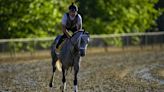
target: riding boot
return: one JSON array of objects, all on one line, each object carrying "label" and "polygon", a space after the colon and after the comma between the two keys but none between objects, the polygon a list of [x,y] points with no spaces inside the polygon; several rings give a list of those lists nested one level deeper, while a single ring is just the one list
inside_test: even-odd
[{"label": "riding boot", "polygon": [[64,39],[65,38],[61,37],[58,42],[56,46],[57,50],[58,49],[61,43],[62,43]]},{"label": "riding boot", "polygon": [[64,40],[66,38],[67,38],[66,34],[63,34],[59,40],[56,46],[57,50],[58,49],[60,45]]}]

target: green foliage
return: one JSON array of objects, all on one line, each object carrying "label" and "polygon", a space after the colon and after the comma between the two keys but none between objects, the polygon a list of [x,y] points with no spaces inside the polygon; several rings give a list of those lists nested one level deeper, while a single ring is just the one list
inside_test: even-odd
[{"label": "green foliage", "polygon": [[148,29],[153,25],[154,26],[156,25],[155,20],[159,16],[160,12],[158,10],[154,9],[154,4],[157,3],[158,0],[95,0],[90,0],[88,1],[84,0],[80,0],[80,4],[79,2],[80,7],[80,11],[84,16],[85,23],[84,24],[85,27],[90,33],[95,34],[120,33],[139,32],[143,32]]},{"label": "green foliage", "polygon": [[61,32],[56,30],[60,30],[60,26],[62,14],[66,11],[66,8],[68,1],[54,0],[13,0],[0,0],[0,32],[1,30],[0,37],[1,39],[8,38],[15,38],[34,37],[42,37],[53,36],[58,33]]},{"label": "green foliage", "polygon": [[[160,13],[160,10],[158,10],[154,9],[154,5],[159,0],[87,0],[76,0],[77,1],[78,1],[79,9],[79,13],[82,15],[83,19],[83,24],[87,31],[88,31],[92,34],[103,34],[118,33],[139,32],[143,32],[153,26],[156,26],[155,20],[156,20]],[[40,37],[44,37],[53,36],[58,34],[61,33],[61,19],[64,13],[67,12],[67,7],[72,3],[70,2],[75,1],[75,0],[15,0],[0,0],[0,39],[9,38],[17,38]]]}]

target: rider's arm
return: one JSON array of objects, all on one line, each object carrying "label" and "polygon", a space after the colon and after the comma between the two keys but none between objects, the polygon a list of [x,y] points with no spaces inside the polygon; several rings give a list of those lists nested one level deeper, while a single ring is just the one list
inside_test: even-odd
[{"label": "rider's arm", "polygon": [[65,27],[67,19],[67,15],[65,13],[62,19],[62,31],[65,35],[66,34],[67,37],[70,38],[70,36],[67,30],[66,29],[66,25]]},{"label": "rider's arm", "polygon": [[66,35],[69,39],[71,37],[69,33],[66,29],[65,25],[62,24],[62,31],[65,35],[66,33]]},{"label": "rider's arm", "polygon": [[78,14],[78,19],[77,30],[80,31],[81,31],[82,27],[82,18],[80,14]]},{"label": "rider's arm", "polygon": [[77,30],[80,31],[82,26],[80,25],[78,25]]}]

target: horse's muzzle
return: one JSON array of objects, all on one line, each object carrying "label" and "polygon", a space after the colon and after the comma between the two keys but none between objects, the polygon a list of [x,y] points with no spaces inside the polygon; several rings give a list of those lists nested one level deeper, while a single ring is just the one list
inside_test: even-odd
[{"label": "horse's muzzle", "polygon": [[80,49],[80,56],[84,57],[86,53],[85,50],[86,49]]}]

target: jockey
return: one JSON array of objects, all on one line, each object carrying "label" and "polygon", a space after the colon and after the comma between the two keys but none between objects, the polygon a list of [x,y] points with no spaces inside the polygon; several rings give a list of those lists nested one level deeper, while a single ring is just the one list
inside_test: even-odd
[{"label": "jockey", "polygon": [[63,18],[62,19],[62,30],[63,34],[59,40],[56,46],[57,49],[59,46],[65,38],[70,38],[71,37],[69,33],[69,31],[73,32],[73,33],[77,31],[80,31],[82,28],[82,18],[80,14],[78,14],[78,7],[72,3],[69,7],[69,12],[64,14]]}]

